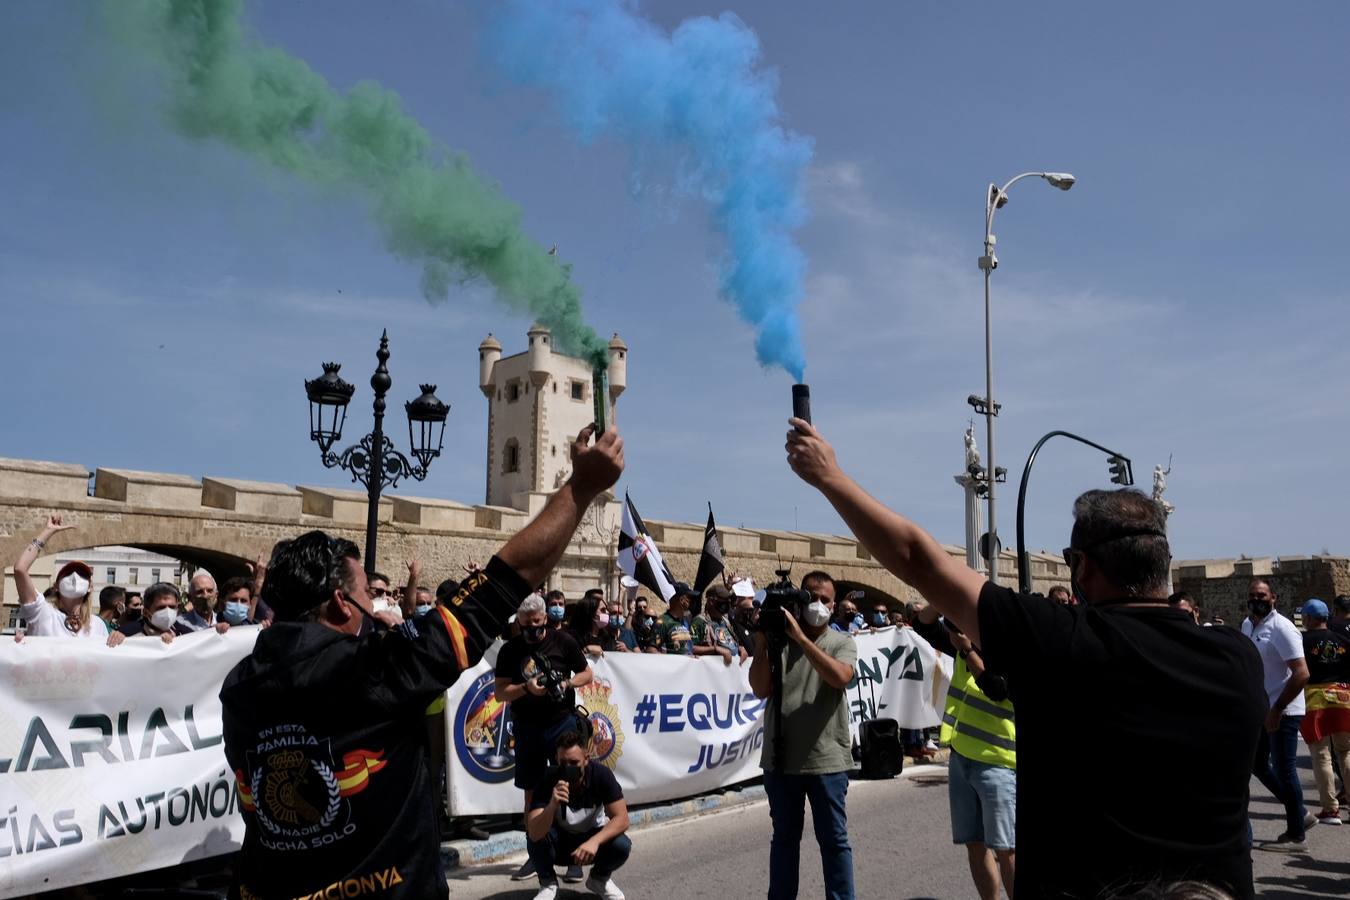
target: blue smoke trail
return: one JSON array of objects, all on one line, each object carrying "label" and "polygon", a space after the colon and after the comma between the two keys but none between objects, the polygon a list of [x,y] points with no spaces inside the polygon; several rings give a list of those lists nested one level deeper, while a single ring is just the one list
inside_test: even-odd
[{"label": "blue smoke trail", "polygon": [[668,154],[671,147],[682,155],[674,181],[683,191],[701,194],[710,204],[715,227],[725,236],[727,249],[721,272],[721,292],[757,331],[756,352],[763,366],[780,365],[800,382],[805,364],[796,309],[802,295],[806,262],[791,233],[806,220],[803,172],[812,155],[812,141],[783,128],[776,99],[777,80],[774,71],[758,68],[762,52],[756,35],[735,14],[688,19],[669,34],[636,14],[635,4],[626,0],[499,0],[485,4],[487,24],[483,40],[487,55],[516,83],[544,88],[556,97],[565,119],[584,143],[610,133],[627,144],[635,159]]}]

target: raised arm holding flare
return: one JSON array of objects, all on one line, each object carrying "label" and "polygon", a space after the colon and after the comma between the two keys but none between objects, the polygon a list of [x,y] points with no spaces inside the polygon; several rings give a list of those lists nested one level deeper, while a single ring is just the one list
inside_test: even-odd
[{"label": "raised arm holding flare", "polygon": [[[1261,660],[1251,643],[1233,628],[1200,628],[1189,614],[1166,604],[1170,558],[1165,508],[1138,490],[1090,490],[1076,498],[1065,561],[1083,605],[1068,606],[993,584],[952,555],[919,526],[882,505],[842,471],[831,447],[811,424],[793,418],[786,446],[789,465],[804,481],[820,490],[876,560],[915,589],[974,642],[990,670],[1006,677],[1016,713],[1016,888],[1018,896],[1098,896],[1164,880],[1196,879],[1218,885],[1240,899],[1254,897],[1246,812],[1249,778],[1267,707]],[[1083,804],[1083,786],[1100,784],[1102,772],[1111,772],[1111,802]],[[1204,779],[1174,760],[1205,758]],[[1011,745],[1011,736],[990,734],[989,746]],[[1194,815],[1168,816],[1164,810],[1192,810]]]}]

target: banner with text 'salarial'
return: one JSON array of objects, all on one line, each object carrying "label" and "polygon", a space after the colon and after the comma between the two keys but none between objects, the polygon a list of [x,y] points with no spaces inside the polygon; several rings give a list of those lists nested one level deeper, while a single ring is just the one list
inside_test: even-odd
[{"label": "banner with text 'salarial'", "polygon": [[224,759],[219,692],[224,676],[253,646],[258,629],[240,626],[223,635],[210,631],[177,637],[170,645],[157,640],[131,640],[114,649],[81,639],[30,638],[19,644],[7,637],[0,641],[0,897],[11,897],[102,880],[235,851],[244,837],[234,779]]},{"label": "banner with text 'salarial'", "polygon": [[[156,640],[127,641],[115,650],[84,640],[30,638],[21,643],[0,640],[0,899],[83,884],[235,852],[244,834],[235,782],[224,757],[218,689],[227,673],[253,646],[258,629],[239,626],[222,635],[210,631],[181,636],[168,645]],[[641,803],[690,796],[748,780],[759,774],[765,702],[754,697],[748,682],[748,665],[725,666],[719,659],[611,653],[594,662],[595,683],[577,691],[595,726],[594,756],[615,771],[630,802]],[[476,667],[464,673],[447,694],[448,770],[452,814],[517,813],[521,794],[514,787],[509,705],[497,704],[492,692],[495,646]],[[857,634],[858,662],[848,693],[851,727],[874,717],[893,718],[908,729],[936,725],[947,681],[939,656],[909,629]]]}]

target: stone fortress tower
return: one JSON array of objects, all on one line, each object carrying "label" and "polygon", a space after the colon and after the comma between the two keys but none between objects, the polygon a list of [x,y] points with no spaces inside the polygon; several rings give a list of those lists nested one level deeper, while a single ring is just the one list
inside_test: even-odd
[{"label": "stone fortress tower", "polygon": [[[593,375],[589,361],[555,352],[551,330],[537,323],[528,330],[528,350],[503,358],[501,343],[490,333],[480,345],[480,388],[488,402],[486,504],[536,513],[544,497],[558,487],[570,472],[569,444],[579,431],[594,420]],[[605,399],[607,421],[614,422],[616,401],[626,387],[627,346],[616,333],[609,344],[608,395]]]}]

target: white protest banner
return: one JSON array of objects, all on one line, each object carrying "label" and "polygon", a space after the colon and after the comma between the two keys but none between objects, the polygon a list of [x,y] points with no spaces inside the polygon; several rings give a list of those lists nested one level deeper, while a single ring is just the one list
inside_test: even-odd
[{"label": "white protest banner", "polygon": [[940,656],[929,643],[910,628],[887,628],[854,635],[858,653],[854,681],[849,685],[850,729],[856,740],[861,722],[877,718],[894,718],[902,729],[917,729],[935,727],[939,724],[951,673],[951,657]]},{"label": "white protest banner", "polygon": [[[642,803],[691,796],[758,777],[766,703],[754,697],[748,683],[749,664],[726,666],[720,658],[611,653],[592,661],[595,682],[577,690],[577,702],[588,709],[595,732],[592,756],[613,770],[629,802]],[[493,692],[495,648],[449,690],[447,701],[448,782],[452,815],[519,813],[523,794],[513,786],[514,768],[509,705],[498,703]],[[937,726],[947,681],[932,648],[911,630],[891,628],[855,635],[859,659],[849,691],[850,727],[856,737],[858,723],[876,717],[895,718],[904,729]]]},{"label": "white protest banner", "polygon": [[236,851],[244,837],[234,779],[224,758],[219,688],[231,667],[250,652],[259,629],[238,626],[222,636],[211,630],[177,637],[170,645],[154,639],[131,639],[111,650],[97,641],[31,637],[18,644],[6,636],[0,646],[0,897],[11,897],[91,882]]}]

